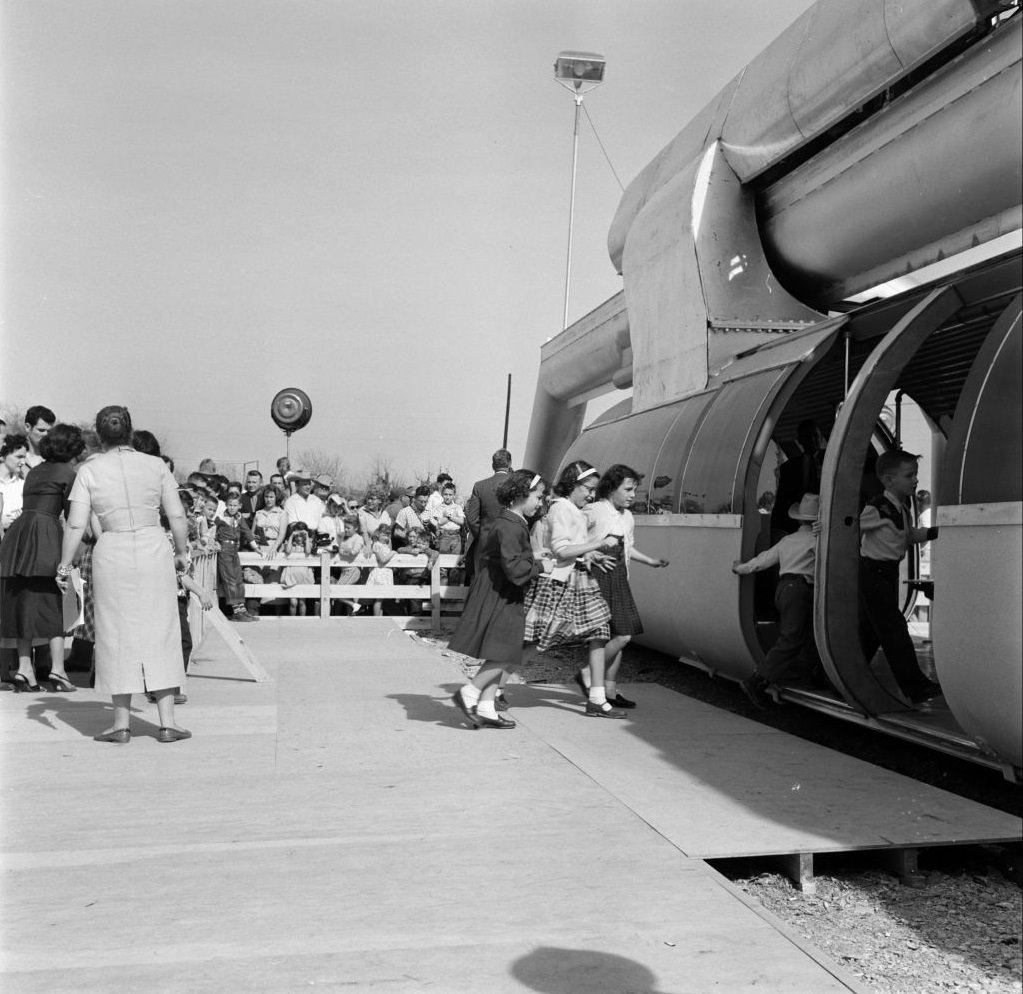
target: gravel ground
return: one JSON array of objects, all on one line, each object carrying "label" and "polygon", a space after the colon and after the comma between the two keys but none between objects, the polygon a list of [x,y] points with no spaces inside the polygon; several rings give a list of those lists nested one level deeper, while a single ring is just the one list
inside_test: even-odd
[{"label": "gravel ground", "polygon": [[[1023,993],[1023,963],[1020,940],[1023,917],[1023,860],[1019,846],[981,846],[923,849],[920,853],[918,886],[906,886],[870,865],[868,853],[815,857],[816,894],[802,895],[786,877],[765,870],[757,860],[731,860],[715,866],[790,928],[858,978],[876,994],[942,994],[974,991],[1007,994]],[[716,679],[654,651],[631,645],[625,653],[618,683],[651,682],[1013,814],[1023,813],[1023,790],[1004,781],[999,773],[790,705],[763,712],[753,707],[730,680]],[[583,660],[583,650],[563,649],[544,654],[528,653],[521,680],[538,683],[568,683]],[[453,653],[449,655],[469,674],[475,671],[475,661]],[[425,633],[425,639],[444,650],[444,635]]]}]

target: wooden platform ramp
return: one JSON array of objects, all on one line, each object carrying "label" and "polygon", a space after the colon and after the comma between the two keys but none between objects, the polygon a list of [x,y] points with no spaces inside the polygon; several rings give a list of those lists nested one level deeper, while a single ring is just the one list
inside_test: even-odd
[{"label": "wooden platform ramp", "polygon": [[[692,712],[686,699],[655,687],[636,688],[641,717],[625,723],[585,719],[567,689],[512,687],[520,730],[469,732],[447,698],[461,680],[452,662],[382,619],[331,623],[266,619],[245,629],[245,641],[273,680],[256,683],[221,639],[209,639],[197,654],[180,720],[196,737],[166,746],[155,741],[155,708],[140,700],[129,746],[97,744],[90,737],[109,724],[109,704],[85,688],[74,695],[0,693],[2,898],[0,986],[7,994],[128,991],[239,994],[312,990],[500,994],[535,990],[552,994],[703,994],[712,990],[819,994],[862,990],[854,979],[757,910],[701,860],[725,820],[745,820],[732,834],[781,839],[781,824],[816,846],[852,844],[836,796],[825,803],[779,733],[710,725],[713,715]],[[726,758],[741,741],[776,774],[740,777]],[[889,833],[878,819],[871,841]]]}]

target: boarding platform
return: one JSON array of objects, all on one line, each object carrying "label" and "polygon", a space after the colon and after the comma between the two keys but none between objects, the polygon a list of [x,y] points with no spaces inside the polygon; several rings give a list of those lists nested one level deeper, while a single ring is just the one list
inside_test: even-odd
[{"label": "boarding platform", "polygon": [[628,721],[585,719],[578,694],[563,687],[514,685],[507,690],[519,729],[470,731],[449,697],[463,679],[455,661],[387,619],[267,619],[243,627],[245,644],[269,679],[257,679],[214,629],[196,652],[179,721],[195,738],[167,745],[156,742],[155,707],[138,700],[130,745],[95,744],[90,737],[109,725],[109,703],[86,688],[73,695],[0,693],[2,756],[2,965],[0,987],[8,994],[126,991],[255,994],[312,990],[499,994],[536,991],[548,994],[705,994],[711,990],[819,994],[866,990],[851,975],[787,930],[704,862],[710,858],[756,854],[802,857],[812,853],[1019,839],[1019,820],[651,685],[628,687],[640,705]]}]

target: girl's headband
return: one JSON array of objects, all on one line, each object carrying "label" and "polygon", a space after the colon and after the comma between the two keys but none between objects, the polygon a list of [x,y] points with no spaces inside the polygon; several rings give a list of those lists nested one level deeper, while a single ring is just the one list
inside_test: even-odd
[{"label": "girl's headband", "polygon": [[537,473],[532,479],[529,485],[529,489],[530,491],[536,487],[539,482],[540,484],[542,477]]},{"label": "girl's headband", "polygon": [[578,475],[577,480],[577,484],[591,475],[598,475],[598,472],[595,468],[591,467]]}]

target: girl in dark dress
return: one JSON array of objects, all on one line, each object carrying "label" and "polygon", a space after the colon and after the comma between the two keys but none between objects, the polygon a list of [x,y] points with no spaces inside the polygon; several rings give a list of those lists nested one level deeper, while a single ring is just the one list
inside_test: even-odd
[{"label": "girl in dark dress", "polygon": [[18,671],[13,678],[15,691],[39,691],[32,660],[32,639],[49,639],[51,659],[50,681],[56,691],[70,693],[78,689],[68,679],[65,669],[62,595],[56,581],[56,570],[60,560],[62,536],[61,514],[66,513],[68,497],[76,474],[71,462],[85,450],[81,429],[59,423],[40,441],[40,452],[45,460],[29,472],[25,482],[23,512],[6,533],[0,548],[0,637],[17,639]]},{"label": "girl in dark dress", "polygon": [[647,555],[634,547],[634,517],[629,509],[634,501],[637,488],[643,476],[624,464],[615,464],[604,473],[598,484],[595,501],[585,509],[590,539],[615,536],[620,543],[617,556],[604,556],[608,560],[594,575],[611,612],[610,628],[612,637],[604,647],[605,658],[604,687],[607,700],[616,708],[634,708],[636,703],[624,697],[617,691],[617,674],[621,663],[622,651],[633,636],[643,633],[642,621],[629,584],[629,562],[638,562],[654,568],[664,568],[670,565],[668,560]]},{"label": "girl in dark dress", "polygon": [[551,560],[535,561],[530,543],[526,519],[535,512],[543,496],[544,484],[540,476],[527,469],[509,473],[496,490],[496,496],[503,509],[480,550],[479,567],[470,588],[458,627],[449,644],[450,650],[483,660],[477,674],[453,695],[453,701],[462,711],[473,727],[512,728],[517,723],[496,711],[495,696],[505,671],[521,664],[525,621],[523,602],[526,588],[535,577],[551,569]]}]

